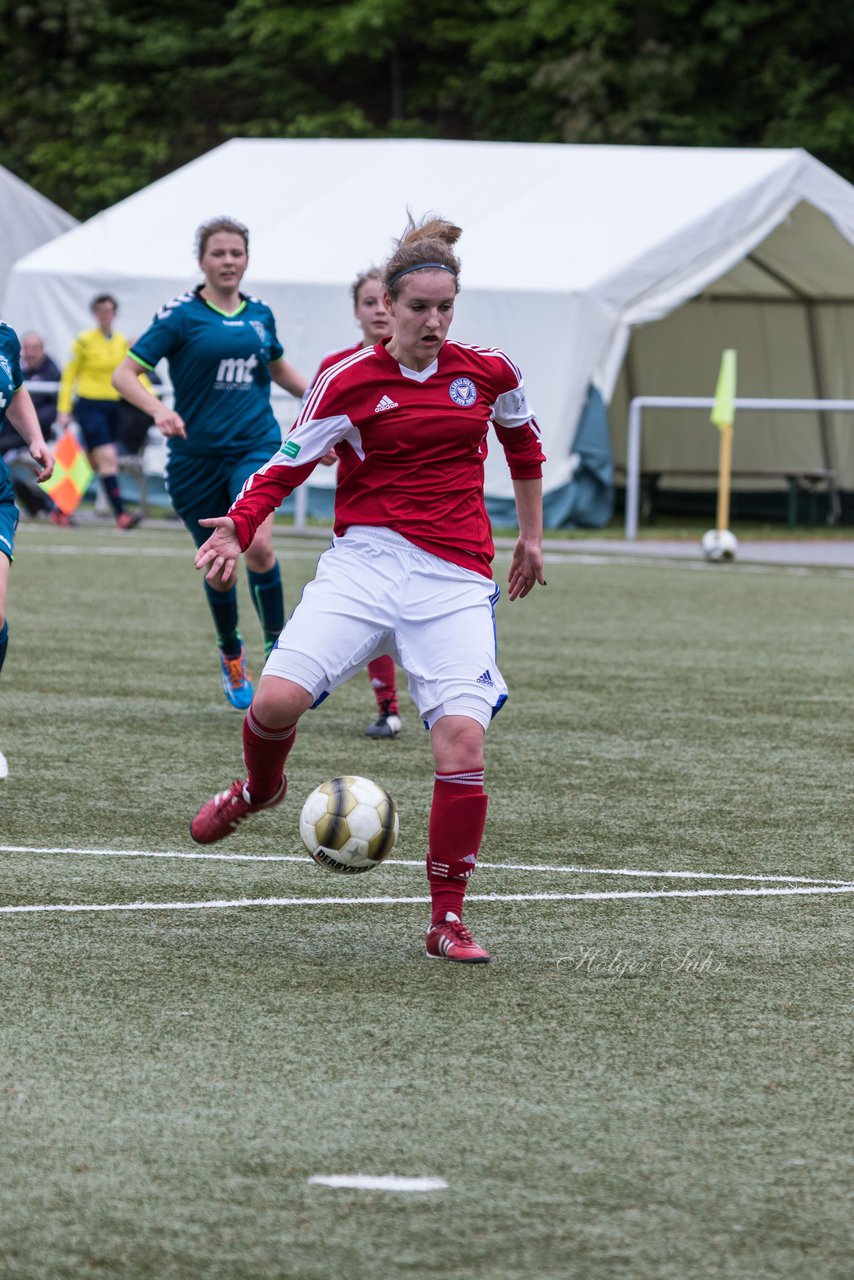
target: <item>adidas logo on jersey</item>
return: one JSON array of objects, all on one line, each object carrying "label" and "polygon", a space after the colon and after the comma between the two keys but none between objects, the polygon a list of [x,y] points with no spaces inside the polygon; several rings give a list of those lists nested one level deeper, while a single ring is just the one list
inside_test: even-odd
[{"label": "adidas logo on jersey", "polygon": [[489,687],[494,687],[494,683],[492,679],[490,671],[487,669],[477,678],[477,682]]},{"label": "adidas logo on jersey", "polygon": [[383,396],[374,409],[374,413],[381,413],[400,406],[388,396],[383,394]]}]

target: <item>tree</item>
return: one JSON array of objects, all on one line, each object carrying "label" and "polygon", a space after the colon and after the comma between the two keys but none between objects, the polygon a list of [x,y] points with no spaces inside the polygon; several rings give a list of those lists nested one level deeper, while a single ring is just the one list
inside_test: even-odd
[{"label": "tree", "polygon": [[319,0],[294,4],[278,0],[182,0],[181,5],[153,0],[141,11],[125,0],[0,0],[4,37],[4,76],[0,91],[0,161],[75,214],[85,218],[232,136],[413,136],[497,140],[736,146],[801,146],[854,179],[854,9],[799,0],[435,0],[428,10],[411,0]]}]

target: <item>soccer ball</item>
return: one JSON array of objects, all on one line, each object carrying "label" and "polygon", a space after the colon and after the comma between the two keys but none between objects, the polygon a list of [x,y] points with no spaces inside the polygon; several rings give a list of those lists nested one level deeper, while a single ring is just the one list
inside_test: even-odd
[{"label": "soccer ball", "polygon": [[322,783],[308,797],[300,814],[300,835],[311,857],[320,865],[331,871],[352,874],[368,871],[374,868],[390,854],[397,841],[399,826],[396,805],[388,793],[372,780],[356,776],[344,776]]},{"label": "soccer ball", "polygon": [[736,558],[738,543],[734,534],[727,530],[709,530],[703,536],[701,544],[703,555],[706,560],[713,562],[731,562]]}]

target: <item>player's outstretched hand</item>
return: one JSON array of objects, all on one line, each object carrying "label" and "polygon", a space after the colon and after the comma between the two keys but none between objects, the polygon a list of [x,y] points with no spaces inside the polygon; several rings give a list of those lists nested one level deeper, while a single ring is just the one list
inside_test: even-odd
[{"label": "player's outstretched hand", "polygon": [[202,519],[198,522],[203,526],[212,528],[214,532],[198,550],[194,561],[196,569],[202,569],[211,565],[205,576],[209,582],[217,578],[224,584],[231,578],[242,550],[236,535],[234,522],[228,516]]},{"label": "player's outstretched hand", "polygon": [[509,600],[525,597],[537,583],[545,586],[544,570],[541,544],[539,540],[531,540],[520,537],[515,546],[508,576]]},{"label": "player's outstretched hand", "polygon": [[54,459],[49,448],[45,442],[41,441],[30,445],[29,450],[30,455],[40,468],[36,476],[37,482],[42,483],[50,478],[54,469]]}]

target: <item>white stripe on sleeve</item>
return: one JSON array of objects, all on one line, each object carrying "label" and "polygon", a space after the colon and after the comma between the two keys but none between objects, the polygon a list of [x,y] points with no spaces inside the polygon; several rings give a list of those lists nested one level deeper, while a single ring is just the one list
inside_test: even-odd
[{"label": "white stripe on sleeve", "polygon": [[493,409],[493,417],[496,424],[503,427],[518,427],[528,424],[534,416],[534,412],[527,400],[524,384],[520,383],[518,387],[508,390],[497,397]]},{"label": "white stripe on sleeve", "polygon": [[359,430],[345,414],[328,418],[316,418],[300,421],[284,439],[282,449],[265,465],[265,469],[272,465],[298,467],[319,459],[334,446],[346,438],[362,459],[364,457]]}]

